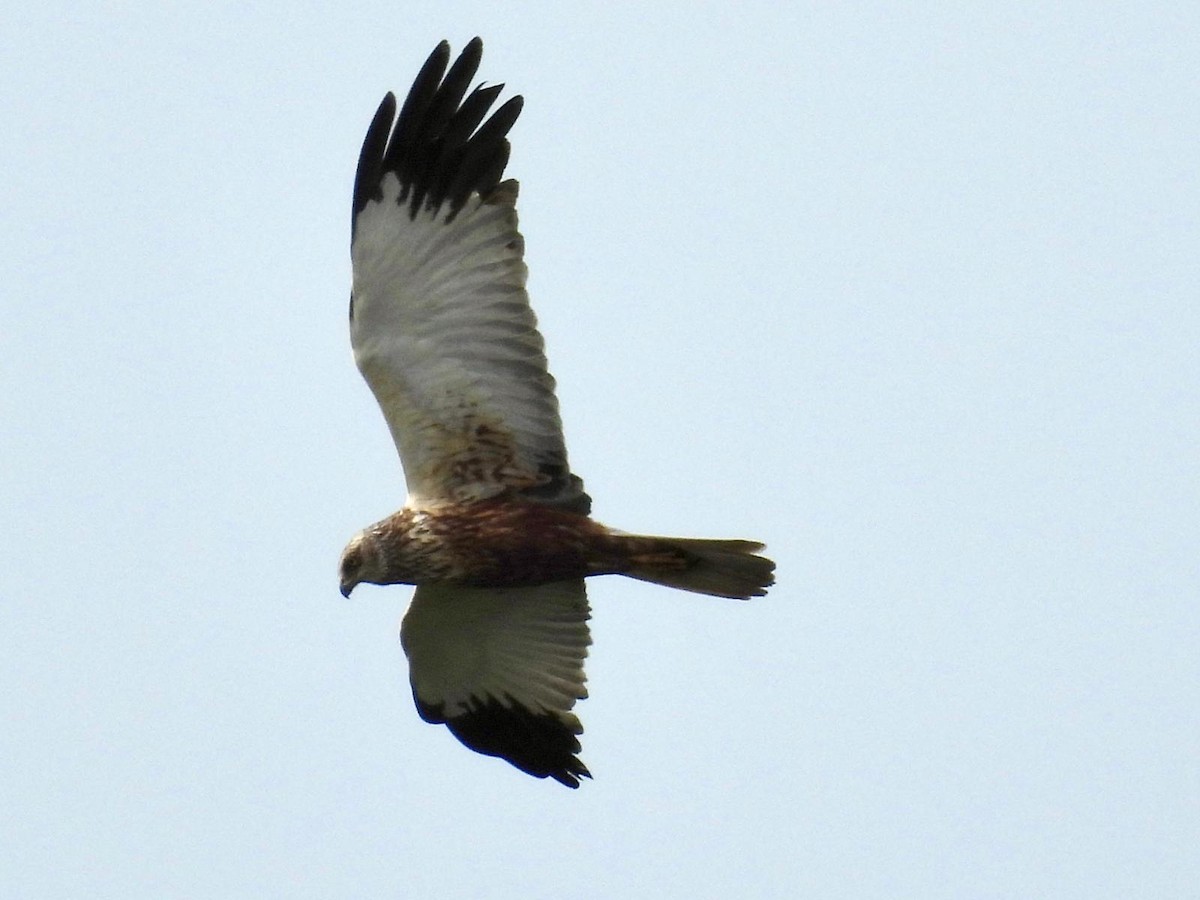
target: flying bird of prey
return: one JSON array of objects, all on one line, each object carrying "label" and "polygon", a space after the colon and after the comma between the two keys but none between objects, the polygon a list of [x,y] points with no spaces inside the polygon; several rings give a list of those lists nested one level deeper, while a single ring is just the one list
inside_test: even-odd
[{"label": "flying bird of prey", "polygon": [[340,560],[340,588],[346,597],[358,583],[417,585],[400,630],[417,711],[427,723],[444,723],[463,744],[478,752],[503,758],[524,772],[573,787],[591,774],[579,758],[581,726],[572,709],[586,695],[583,665],[590,639],[584,577],[614,573],[705,595],[738,599],[764,595],[775,567],[756,542],[652,537],[622,533],[590,519],[591,500],[568,465],[554,386],[525,288],[526,270],[515,208],[518,182],[502,179],[511,149],[506,136],[520,113],[523,98],[513,96],[487,117],[503,85],[470,87],[481,59],[482,42],[476,37],[451,66],[449,44],[441,42],[422,67],[397,117],[395,96],[386,94],[369,128],[360,154],[353,194],[350,329],[355,360],[383,412],[400,457],[408,491],[404,508],[352,537]]}]

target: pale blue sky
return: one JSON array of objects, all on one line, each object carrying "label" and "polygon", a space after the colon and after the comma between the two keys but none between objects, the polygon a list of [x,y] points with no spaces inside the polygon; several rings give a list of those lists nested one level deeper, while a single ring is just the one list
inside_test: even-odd
[{"label": "pale blue sky", "polygon": [[[0,245],[0,686],[0,896],[51,898],[609,897],[1192,898],[1200,881],[1200,478],[1200,9],[1191,3],[781,4],[295,4],[130,4],[23,4],[0,29]],[[337,592],[336,559],[347,537],[402,502],[401,475],[383,420],[349,358],[349,193],[361,135],[385,90],[402,91],[438,39],[459,47],[476,33],[486,41],[481,77],[527,97],[512,139],[534,300],[558,380],[570,453],[603,521],[627,530],[765,539],[780,569],[771,597],[742,605],[611,578],[591,582],[594,617],[583,757],[597,777],[574,793],[468,751],[414,713],[396,631],[408,588]]]}]

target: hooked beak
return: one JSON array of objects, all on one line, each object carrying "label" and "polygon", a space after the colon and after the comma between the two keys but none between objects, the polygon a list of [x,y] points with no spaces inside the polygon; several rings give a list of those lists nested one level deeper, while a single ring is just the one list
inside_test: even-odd
[{"label": "hooked beak", "polygon": [[340,587],[340,592],[344,598],[349,598],[353,589],[357,585],[354,583],[341,582]]}]

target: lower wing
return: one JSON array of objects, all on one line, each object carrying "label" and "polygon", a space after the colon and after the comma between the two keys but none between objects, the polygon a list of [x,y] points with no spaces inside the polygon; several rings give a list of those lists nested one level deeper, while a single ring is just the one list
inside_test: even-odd
[{"label": "lower wing", "polygon": [[439,584],[419,585],[401,627],[401,641],[410,663],[410,679],[417,710],[426,722],[445,725],[467,748],[504,759],[519,769],[538,778],[550,777],[571,788],[579,787],[579,778],[591,775],[578,756],[582,726],[572,710],[577,700],[587,697],[583,664],[590,643],[588,606],[583,579],[527,587],[484,588]]}]

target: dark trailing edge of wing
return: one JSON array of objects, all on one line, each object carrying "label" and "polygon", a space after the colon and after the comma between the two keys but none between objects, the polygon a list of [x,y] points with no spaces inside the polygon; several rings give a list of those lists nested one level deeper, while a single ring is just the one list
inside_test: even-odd
[{"label": "dark trailing edge of wing", "polygon": [[519,95],[506,101],[484,122],[503,85],[480,86],[467,95],[468,88],[477,71],[482,55],[482,41],[477,37],[468,43],[449,70],[450,48],[444,40],[433,51],[418,74],[397,118],[395,97],[390,92],[384,97],[368,130],[359,159],[354,187],[352,224],[370,201],[382,199],[382,181],[388,172],[395,172],[401,184],[400,201],[407,204],[411,218],[422,208],[436,209],[449,200],[451,218],[473,192],[487,198],[500,183],[510,152],[506,136],[519,115],[523,101]]},{"label": "dark trailing edge of wing", "polygon": [[592,778],[591,773],[577,755],[582,749],[576,733],[551,713],[535,713],[515,703],[507,708],[493,697],[481,702],[475,699],[469,712],[450,718],[443,714],[444,704],[425,704],[414,694],[417,709],[422,719],[432,724],[444,724],[468,748],[480,753],[504,759],[523,772],[539,778],[550,777],[569,788],[578,788],[582,777]]}]

